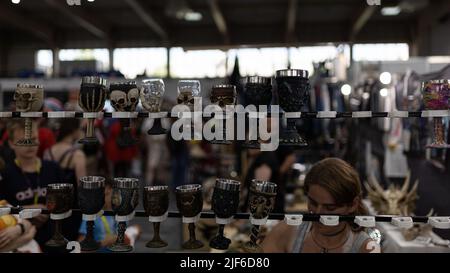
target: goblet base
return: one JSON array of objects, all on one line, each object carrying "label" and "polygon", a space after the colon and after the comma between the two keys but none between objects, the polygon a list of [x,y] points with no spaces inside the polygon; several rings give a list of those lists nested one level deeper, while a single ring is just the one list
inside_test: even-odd
[{"label": "goblet base", "polygon": [[436,142],[426,145],[426,148],[430,148],[443,149],[448,149],[450,148],[450,144],[448,144],[444,142]]},{"label": "goblet base", "polygon": [[287,131],[283,133],[282,134],[280,138],[279,144],[285,146],[293,146],[304,147],[308,146],[307,142],[295,131]]},{"label": "goblet base", "polygon": [[79,140],[78,143],[86,145],[95,145],[99,144],[99,142],[97,138],[93,137],[86,137],[84,138]]},{"label": "goblet base", "polygon": [[113,252],[129,252],[133,250],[133,247],[131,245],[123,243],[114,243],[112,246],[108,247],[109,250]]},{"label": "goblet base", "polygon": [[258,245],[250,241],[248,242],[246,242],[243,246],[244,251],[248,253],[263,253],[263,252],[262,248]]},{"label": "goblet base", "polygon": [[50,253],[65,253],[69,251],[66,249],[68,242],[68,240],[63,237],[61,238],[52,238],[48,241],[45,244],[45,252]]},{"label": "goblet base", "polygon": [[15,145],[20,146],[39,146],[39,144],[36,140],[30,139],[21,139],[15,143],[17,144]]},{"label": "goblet base", "polygon": [[147,241],[146,247],[149,248],[160,248],[168,246],[168,243],[162,240],[152,240],[148,242]]},{"label": "goblet base", "polygon": [[232,141],[226,140],[211,140],[210,143],[213,144],[225,145],[229,145],[232,144]]},{"label": "goblet base", "polygon": [[224,250],[228,249],[229,246],[231,242],[231,240],[225,237],[221,236],[216,236],[210,241],[209,245],[210,247],[215,249]]},{"label": "goblet base", "polygon": [[162,127],[161,123],[161,119],[155,119],[152,128],[147,131],[147,134],[152,135],[161,135],[169,133],[167,132],[169,131]]},{"label": "goblet base", "polygon": [[195,249],[202,248],[204,245],[201,241],[197,240],[190,240],[182,244],[182,247],[185,249]]},{"label": "goblet base", "polygon": [[251,149],[260,149],[260,144],[259,142],[255,140],[250,140],[252,141],[247,141],[242,144],[243,149],[244,148]]},{"label": "goblet base", "polygon": [[84,240],[80,242],[81,250],[81,251],[90,252],[98,250],[100,247],[100,243],[94,240],[84,239]]}]

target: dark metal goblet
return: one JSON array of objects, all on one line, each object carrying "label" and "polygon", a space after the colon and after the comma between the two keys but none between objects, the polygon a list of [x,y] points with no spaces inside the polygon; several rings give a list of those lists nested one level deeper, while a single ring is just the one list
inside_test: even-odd
[{"label": "dark metal goblet", "polygon": [[[259,106],[262,105],[269,107],[271,103],[272,97],[272,89],[271,78],[256,76],[245,77],[244,82],[245,82],[244,91],[245,106],[252,105],[256,106],[257,111],[259,112]],[[256,149],[260,147],[259,141],[250,139],[245,141],[242,145],[245,148],[251,148]],[[255,128],[258,130],[258,127]],[[251,120],[251,118],[248,119]],[[255,123],[258,124],[258,122]]]},{"label": "dark metal goblet", "polygon": [[[164,83],[162,79],[150,79],[142,81],[142,85],[140,93],[141,102],[143,107],[149,112],[154,113],[160,112],[160,108],[163,100],[163,96],[165,92],[165,87]],[[152,128],[146,132],[150,135],[157,135],[166,134],[167,130],[161,126],[161,118],[155,118]]]},{"label": "dark metal goblet", "polygon": [[[249,205],[251,216],[251,218],[258,220],[264,219],[268,217],[269,213],[273,210],[275,202],[277,187],[275,183],[264,181],[257,180],[253,180],[250,187],[249,200]],[[262,252],[261,247],[257,243],[260,225],[253,224],[250,237],[250,241],[244,244],[245,251],[250,252]]]},{"label": "dark metal goblet", "polygon": [[[79,106],[84,110],[82,111],[93,113],[102,111],[104,107],[105,101],[107,96],[106,87],[106,79],[101,78],[96,76],[88,76],[82,78],[82,79],[78,101]],[[79,141],[79,143],[86,144],[97,144],[98,141],[94,135],[94,126],[95,118],[88,118],[87,128],[85,137]]]},{"label": "dark metal goblet", "polygon": [[[112,208],[115,214],[119,216],[127,216],[132,214],[138,204],[139,200],[139,184],[138,179],[132,178],[114,178],[113,192],[111,198]],[[114,252],[128,252],[133,250],[132,246],[124,242],[125,231],[127,227],[127,221],[119,221],[118,226],[118,233],[116,242],[108,248]]]},{"label": "dark metal goblet", "polygon": [[[422,93],[424,105],[426,110],[445,110],[450,109],[450,80],[430,80],[432,81],[422,82]],[[446,143],[445,136],[445,131],[442,122],[442,117],[433,117],[434,127],[434,138],[432,143],[426,146],[428,148],[450,148],[450,145]]]},{"label": "dark metal goblet", "polygon": [[149,217],[149,221],[153,223],[153,227],[154,231],[153,239],[146,244],[146,247],[153,248],[159,248],[167,246],[168,244],[160,238],[159,232],[160,228],[160,223],[165,220],[164,217],[168,211],[169,203],[169,195],[168,186],[149,186],[144,188],[144,195],[143,199],[144,203],[144,208],[146,213]]},{"label": "dark metal goblet", "polygon": [[84,240],[80,243],[82,251],[94,251],[98,249],[100,245],[98,241],[97,243],[94,238],[94,226],[96,214],[101,211],[104,205],[105,195],[104,189],[105,185],[105,178],[97,176],[87,176],[80,179],[80,186],[78,192],[78,200],[80,209],[83,214],[83,218],[89,218],[89,220],[86,220],[86,234]]},{"label": "dark metal goblet", "polygon": [[[46,202],[47,208],[51,214],[63,214],[68,212],[71,208],[73,203],[74,189],[72,184],[59,183],[61,184],[51,184],[47,185]],[[51,239],[45,243],[45,247],[52,249],[52,251],[64,252],[68,241],[62,234],[61,227],[61,220],[54,220],[54,233]]]},{"label": "dark metal goblet", "polygon": [[[284,70],[277,70],[276,75],[277,90],[280,107],[286,112],[297,112],[301,111],[301,107],[307,102],[309,95],[309,91],[310,87],[308,77],[308,72],[304,70],[290,69],[286,69]],[[288,118],[287,121],[287,127],[282,133],[280,139],[280,145],[307,146],[307,142],[298,134],[296,126],[296,119]]]},{"label": "dark metal goblet", "polygon": [[[222,110],[222,111],[226,111],[227,106],[234,106],[236,103],[236,88],[234,85],[222,84],[213,86],[211,91],[210,100],[213,105],[218,105]],[[216,144],[230,144],[233,142],[226,140],[225,131],[223,129],[220,133],[222,136],[222,140],[216,139],[209,142]],[[223,123],[223,119],[217,121]],[[225,116],[225,112],[223,113]]]},{"label": "dark metal goblet", "polygon": [[[16,104],[16,111],[21,112],[33,112],[40,111],[43,105],[44,97],[44,91],[42,85],[29,84],[17,84],[17,86],[13,97]],[[32,124],[33,126],[32,118],[25,118],[24,133],[24,138],[19,140],[15,145],[20,146],[38,146],[39,144],[38,140],[32,138]]]},{"label": "dark metal goblet", "polygon": [[[176,198],[177,206],[180,212],[183,217],[192,218],[196,216],[201,212],[203,207],[203,203],[202,186],[198,184],[189,184],[176,187]],[[195,238],[195,225],[192,221],[189,225],[189,240],[183,243],[182,247],[186,249],[195,249],[203,247],[203,243]]]},{"label": "dark metal goblet", "polygon": [[[133,112],[135,111],[139,101],[139,91],[135,81],[127,81],[125,82],[118,82],[110,84],[110,92],[109,94],[111,102],[112,107],[118,112]],[[128,147],[134,145],[137,141],[133,137],[131,133],[132,129],[130,125],[131,122],[129,118],[120,118],[121,130],[119,136],[116,140],[119,147]]]},{"label": "dark metal goblet", "polygon": [[216,220],[219,224],[219,231],[217,235],[210,241],[210,247],[223,250],[227,249],[231,242],[232,241],[224,236],[224,231],[225,223],[232,217],[236,214],[239,204],[239,200],[240,182],[232,180],[226,179],[217,179],[216,182],[212,198],[212,209],[216,215]]}]

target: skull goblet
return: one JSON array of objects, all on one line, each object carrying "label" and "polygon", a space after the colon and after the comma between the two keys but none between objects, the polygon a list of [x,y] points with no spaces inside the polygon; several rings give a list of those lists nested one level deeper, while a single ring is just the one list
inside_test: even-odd
[{"label": "skull goblet", "polygon": [[[217,105],[223,110],[221,111],[226,111],[227,105],[232,106],[236,105],[236,87],[233,85],[216,85],[212,87],[211,93],[210,100],[213,105]],[[220,133],[222,136],[222,140],[218,139],[210,141],[215,144],[231,144],[231,141],[225,139],[225,131],[221,131]],[[223,120],[219,120],[217,121],[223,123]]]},{"label": "skull goblet", "polygon": [[[20,112],[33,112],[40,111],[43,105],[44,97],[44,91],[42,85],[27,84],[18,84],[15,91],[14,96],[14,100],[16,103],[16,110]],[[33,125],[32,118],[25,118],[24,139],[20,139],[15,145],[20,146],[38,146],[39,144],[38,140],[32,138],[32,129]]]},{"label": "skull goblet", "polygon": [[[177,103],[185,105],[191,110],[189,111],[195,111],[194,107],[195,99],[200,97],[201,88],[200,81],[196,80],[178,80],[177,90],[178,94],[177,99]],[[200,133],[196,127],[189,124],[189,128],[185,128],[191,132],[191,138],[194,139],[202,132],[200,127]],[[196,118],[195,115],[191,121]]]},{"label": "skull goblet", "polygon": [[[136,82],[132,81],[128,81],[126,82],[118,82],[110,84],[110,95],[111,104],[117,112],[134,112],[136,108],[139,101],[139,91],[137,87]],[[129,118],[120,118],[121,130],[120,134],[116,141],[119,147],[128,147],[134,145],[137,141],[132,137],[130,124],[131,122]]]},{"label": "skull goblet", "polygon": [[257,180],[253,180],[250,187],[249,200],[249,205],[250,209],[251,217],[250,219],[253,225],[250,237],[250,241],[244,244],[245,251],[250,252],[255,252],[259,253],[263,251],[257,243],[260,225],[258,222],[264,222],[267,218],[270,212],[273,210],[275,202],[277,187],[275,183],[264,181]]},{"label": "skull goblet", "polygon": [[194,217],[201,213],[203,207],[203,203],[202,186],[198,184],[189,184],[176,187],[176,198],[177,206],[179,210],[183,217],[183,222],[189,222],[189,240],[183,243],[182,247],[186,249],[195,249],[203,247],[203,243],[195,238],[195,221]]},{"label": "skull goblet", "polygon": [[153,248],[159,248],[167,246],[167,242],[163,241],[160,237],[159,233],[160,227],[160,223],[166,219],[169,205],[169,195],[168,186],[149,186],[144,188],[144,206],[147,216],[149,216],[149,221],[153,223],[154,234],[153,239],[146,244],[146,247]]},{"label": "skull goblet", "polygon": [[[134,211],[139,201],[139,194],[138,192],[139,188],[139,184],[138,179],[132,178],[114,178],[114,183],[113,190],[111,198],[112,208],[116,215],[116,219],[118,215],[119,216],[123,217],[131,215]],[[133,250],[132,246],[124,242],[125,231],[127,226],[127,222],[119,219],[118,224],[118,233],[116,242],[112,245],[109,249],[114,252],[128,252]]]},{"label": "skull goblet", "polygon": [[[163,96],[165,92],[165,87],[164,83],[162,79],[150,79],[142,81],[142,87],[140,93],[141,102],[143,107],[148,111],[152,113],[160,112],[160,108],[163,100]],[[160,118],[155,118],[152,128],[146,132],[150,135],[157,135],[166,134],[167,130],[162,127]]]},{"label": "skull goblet", "polygon": [[[82,79],[78,101],[79,106],[86,112],[99,112],[103,110],[105,102],[107,96],[106,87],[106,80],[102,78],[95,76],[90,76],[84,77]],[[79,140],[79,143],[90,145],[98,144],[98,141],[94,135],[94,126],[95,118],[88,118],[88,122],[87,127],[86,134],[85,138]]]}]

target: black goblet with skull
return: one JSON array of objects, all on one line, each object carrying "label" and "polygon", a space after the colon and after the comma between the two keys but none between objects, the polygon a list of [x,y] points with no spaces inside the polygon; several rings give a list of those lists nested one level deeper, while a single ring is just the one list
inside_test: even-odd
[{"label": "black goblet with skull", "polygon": [[[225,113],[230,109],[226,106],[234,106],[236,103],[236,88],[234,85],[230,85],[226,84],[224,85],[216,85],[212,87],[211,93],[210,100],[213,105],[218,105]],[[225,139],[225,131],[223,130],[219,133],[222,135],[222,139],[216,140],[211,141],[211,143],[216,144],[231,144],[231,141]],[[222,120],[218,121],[223,124]],[[216,129],[217,131],[217,126]]]},{"label": "black goblet with skull", "polygon": [[[163,100],[163,96],[165,91],[165,87],[163,79],[149,79],[142,81],[142,85],[140,93],[140,97],[143,107],[151,113],[160,112],[160,108]],[[146,132],[150,135],[158,135],[167,133],[167,130],[162,127],[161,122],[161,118],[155,118],[152,128]]]},{"label": "black goblet with skull", "polygon": [[[40,111],[43,105],[44,97],[44,91],[42,85],[26,84],[18,84],[14,94],[14,100],[16,103],[16,110],[20,112],[33,112]],[[31,118],[27,117],[25,120],[25,137],[17,142],[16,145],[21,146],[35,146],[39,145],[38,140],[32,138],[32,128],[33,123]]]},{"label": "black goblet with skull", "polygon": [[[110,84],[110,96],[111,104],[117,112],[134,112],[136,108],[139,101],[139,91],[137,87],[136,82],[132,81],[127,81],[125,82],[118,82]],[[117,144],[121,147],[128,147],[133,145],[137,142],[132,136],[131,131],[132,129],[130,125],[131,122],[129,118],[120,118],[121,128],[121,132],[117,140]]]}]

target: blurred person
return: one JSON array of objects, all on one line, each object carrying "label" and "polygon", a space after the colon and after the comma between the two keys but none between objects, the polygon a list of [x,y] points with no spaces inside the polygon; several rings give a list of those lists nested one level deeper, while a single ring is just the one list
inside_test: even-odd
[{"label": "blurred person", "polygon": [[[0,253],[5,252],[37,253],[41,252],[39,245],[33,239],[36,233],[36,228],[27,220],[21,219],[16,215],[11,215],[10,214],[6,215],[0,216]],[[0,206],[11,206],[4,200],[0,200]]]},{"label": "blurred person", "polygon": [[[136,144],[128,147],[122,148],[117,144],[117,139],[121,131],[121,125],[119,121],[115,120],[111,125],[105,141],[104,152],[111,165],[112,163],[112,176],[117,177],[128,177],[130,174],[132,161],[138,156],[138,150]],[[132,137],[136,137],[136,132],[134,127],[131,132]]]},{"label": "blurred person", "polygon": [[[6,161],[6,167],[0,175],[0,199],[4,199],[13,206],[20,206],[26,208],[46,208],[46,188],[48,184],[64,182],[62,172],[60,168],[56,163],[41,159],[37,156],[38,146],[16,146],[15,143],[20,139],[24,137],[24,119],[12,119],[8,124],[8,141],[9,145],[14,151],[15,155],[15,159]],[[37,228],[36,241],[42,246],[50,237],[50,231],[48,223],[48,215],[40,215],[30,220],[33,225]],[[37,139],[37,130],[34,125],[32,132],[32,138]]]},{"label": "blurred person", "polygon": [[[345,252],[354,253],[380,252],[379,246],[369,237],[364,228],[350,222],[342,221],[336,226],[326,226],[319,222],[304,222],[299,226],[291,226],[282,221],[274,227],[267,235],[261,244],[264,252],[280,252],[309,253],[313,252],[332,253],[341,253]],[[368,215],[367,210],[362,202],[362,194],[361,185],[358,174],[354,168],[346,162],[337,158],[327,158],[315,164],[307,174],[305,180],[305,192],[308,198],[308,210],[312,213],[316,214],[359,215]]]},{"label": "blurred person", "polygon": [[[78,186],[81,177],[86,176],[87,172],[86,167],[86,157],[84,153],[77,144],[77,142],[81,135],[80,120],[76,118],[60,119],[57,142],[52,148],[45,151],[43,159],[55,162],[59,165],[62,170],[64,183],[68,183],[74,185],[74,199],[73,208],[78,208]],[[81,214],[74,214],[71,218],[66,220],[63,224],[63,227],[66,231],[66,235],[68,239],[75,240],[78,236],[78,229],[81,223]]]},{"label": "blurred person", "polygon": [[141,131],[143,140],[145,141],[145,145],[147,149],[146,154],[147,156],[145,170],[145,177],[146,185],[156,185],[160,181],[168,181],[164,177],[166,176],[167,168],[169,164],[169,153],[168,148],[166,144],[167,134],[159,135],[148,135],[147,132],[153,125],[153,119],[146,119],[142,125]]}]

